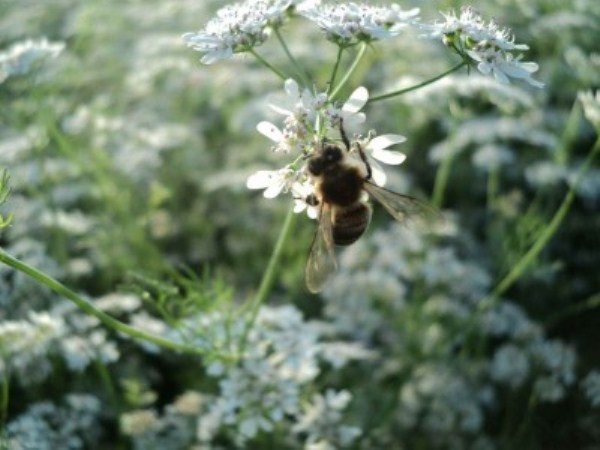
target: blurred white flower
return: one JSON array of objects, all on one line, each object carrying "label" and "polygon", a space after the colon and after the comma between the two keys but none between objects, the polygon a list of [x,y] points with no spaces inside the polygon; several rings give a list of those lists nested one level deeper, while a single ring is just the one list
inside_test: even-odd
[{"label": "blurred white flower", "polygon": [[45,38],[38,40],[27,40],[16,43],[6,50],[0,53],[0,84],[10,76],[17,75],[23,75],[29,72],[34,64],[46,58],[55,58],[62,52],[65,46],[64,42],[50,42]]},{"label": "blurred white flower", "polygon": [[600,407],[600,370],[592,370],[582,381],[581,385],[587,398],[592,406],[592,407],[596,408]]},{"label": "blurred white flower", "polygon": [[142,410],[137,410],[124,413],[120,418],[120,427],[124,434],[130,436],[136,436],[144,434],[155,427],[159,420],[159,419],[155,411],[151,409],[146,409]]},{"label": "blurred white flower", "polygon": [[582,92],[578,93],[578,98],[583,106],[584,113],[586,117],[594,127],[598,130],[600,130],[600,90],[596,90],[595,95],[592,91]]},{"label": "blurred white flower", "polygon": [[215,17],[209,21],[203,29],[195,33],[185,33],[182,37],[189,47],[203,54],[201,62],[205,64],[212,64],[219,60],[228,59],[232,57],[234,53],[248,51],[257,46],[261,45],[268,37],[269,33],[267,28],[272,14],[265,2],[251,1],[227,5],[217,11]]},{"label": "blurred white flower", "polygon": [[407,26],[414,23],[418,20],[419,9],[415,8],[407,11],[401,9],[397,3],[390,6],[377,6],[366,3],[359,3],[350,2],[346,3],[327,4],[311,8],[300,13],[314,22],[326,32],[327,39],[342,45],[350,45],[362,41],[369,42],[375,40],[384,39],[396,36]]},{"label": "blurred white flower", "polygon": [[495,352],[490,368],[490,374],[492,379],[506,384],[513,388],[520,387],[525,381],[529,373],[530,365],[526,354],[514,345],[509,344],[503,346]]}]

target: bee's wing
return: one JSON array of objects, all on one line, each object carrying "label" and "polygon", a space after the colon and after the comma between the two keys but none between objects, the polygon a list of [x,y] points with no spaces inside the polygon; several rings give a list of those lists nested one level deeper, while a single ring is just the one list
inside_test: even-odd
[{"label": "bee's wing", "polygon": [[400,194],[376,185],[366,180],[364,188],[368,194],[384,206],[385,209],[399,222],[404,222],[410,217],[418,216],[438,220],[439,218],[439,212],[434,208],[426,203],[415,198],[404,194]]},{"label": "bee's wing", "polygon": [[337,265],[334,248],[332,230],[331,211],[327,204],[322,203],[320,210],[317,229],[314,236],[309,255],[305,271],[306,284],[309,291],[313,293],[317,293],[321,291],[329,275],[337,269]]}]

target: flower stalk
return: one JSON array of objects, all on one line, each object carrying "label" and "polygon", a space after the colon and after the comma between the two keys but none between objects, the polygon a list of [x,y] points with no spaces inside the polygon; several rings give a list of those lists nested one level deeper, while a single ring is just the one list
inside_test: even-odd
[{"label": "flower stalk", "polygon": [[358,66],[362,59],[365,53],[367,48],[367,43],[361,43],[357,54],[354,60],[349,68],[340,82],[335,88],[329,95],[329,99],[331,100],[335,99],[340,92],[349,80]]},{"label": "flower stalk", "polygon": [[164,348],[170,350],[183,353],[189,353],[199,355],[205,353],[201,349],[188,345],[172,341],[146,332],[126,324],[107,314],[95,306],[89,301],[84,299],[76,293],[48,275],[10,255],[0,248],[0,262],[26,275],[60,295],[71,301],[84,312],[91,316],[95,317],[102,323],[109,328],[135,339],[148,342]]},{"label": "flower stalk", "polygon": [[370,98],[369,103],[371,103],[399,96],[407,93],[421,88],[433,83],[445,77],[467,65],[467,61],[463,61],[458,64],[444,72],[434,77],[412,86],[384,94],[378,95]]},{"label": "flower stalk", "polygon": [[242,338],[240,346],[240,354],[243,354],[248,335],[255,323],[260,307],[269,295],[274,282],[276,273],[279,266],[285,245],[292,233],[294,223],[296,215],[292,208],[287,213],[276,243],[266,268],[264,272],[257,292],[251,303],[248,304],[249,312],[249,317]]}]

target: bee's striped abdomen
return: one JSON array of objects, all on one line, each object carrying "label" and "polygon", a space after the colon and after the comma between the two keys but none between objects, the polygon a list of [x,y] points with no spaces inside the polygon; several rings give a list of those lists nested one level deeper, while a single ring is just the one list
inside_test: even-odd
[{"label": "bee's striped abdomen", "polygon": [[345,246],[352,244],[364,233],[369,224],[371,216],[371,208],[367,203],[357,202],[350,206],[345,208],[337,208],[334,210],[332,228],[333,240],[336,245]]}]

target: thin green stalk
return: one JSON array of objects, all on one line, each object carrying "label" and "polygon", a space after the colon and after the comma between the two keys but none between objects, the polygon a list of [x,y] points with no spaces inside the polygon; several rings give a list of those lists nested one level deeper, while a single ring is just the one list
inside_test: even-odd
[{"label": "thin green stalk", "polygon": [[338,46],[338,50],[335,64],[332,71],[329,82],[327,92],[328,97],[330,97],[331,92],[333,88],[337,74],[341,61],[344,49],[342,45]]},{"label": "thin green stalk", "polygon": [[175,351],[196,354],[203,354],[202,350],[195,347],[171,341],[135,328],[116,319],[97,308],[90,302],[84,299],[58,281],[35,268],[17,259],[0,249],[0,261],[8,266],[21,272],[60,295],[66,298],[72,302],[84,312],[95,317],[106,326],[117,332],[121,333],[136,339],[152,343],[160,347]]},{"label": "thin green stalk", "polygon": [[463,61],[446,71],[434,77],[412,86],[398,90],[388,93],[375,96],[369,99],[369,103],[383,100],[402,95],[404,94],[418,89],[433,83],[441,79],[465,66],[467,63]]},{"label": "thin green stalk", "polygon": [[441,162],[436,173],[433,190],[431,203],[434,208],[441,209],[444,199],[445,192],[448,182],[454,157],[453,155],[449,155],[444,158]]},{"label": "thin green stalk", "polygon": [[240,354],[243,353],[248,335],[255,322],[261,305],[266,299],[270,292],[274,282],[276,273],[279,266],[285,244],[290,236],[293,229],[293,225],[296,214],[290,209],[283,224],[273,251],[264,273],[258,290],[253,300],[249,305],[250,311],[250,316],[247,322],[242,338],[240,348]]},{"label": "thin green stalk", "polygon": [[[467,339],[473,338],[472,334],[475,326],[481,314],[497,305],[501,297],[525,272],[536,259],[551,239],[556,233],[566,216],[575,198],[575,192],[579,184],[591,165],[594,159],[600,152],[600,138],[598,138],[586,160],[580,168],[574,182],[565,196],[560,206],[547,226],[540,234],[532,246],[521,258],[508,274],[501,280],[492,293],[480,301],[475,312],[469,320],[466,333]],[[477,339],[476,346],[482,353],[485,347],[486,341],[485,337]],[[468,346],[464,345],[460,356],[465,356],[468,350]]]},{"label": "thin green stalk", "polygon": [[551,315],[550,317],[543,321],[545,329],[552,328],[568,317],[576,315],[586,311],[589,311],[600,307],[600,293],[597,293],[584,300],[573,305],[571,305],[556,313]]},{"label": "thin green stalk", "polygon": [[349,80],[361,61],[365,53],[367,48],[367,44],[363,42],[360,47],[358,52],[353,62],[349,68],[340,82],[330,94],[329,99],[333,100],[338,95],[341,90]]},{"label": "thin green stalk", "polygon": [[8,414],[10,389],[10,377],[9,372],[7,369],[3,375],[0,387],[1,391],[0,410],[0,427],[4,430],[8,418]]},{"label": "thin green stalk", "polygon": [[553,158],[557,164],[564,165],[568,163],[570,149],[576,139],[579,130],[582,113],[582,109],[579,101],[575,101],[570,111],[564,131],[561,136],[558,147]]},{"label": "thin green stalk", "polygon": [[268,62],[268,61],[258,54],[254,49],[250,49],[249,51],[259,62],[270,70],[281,79],[285,81],[288,77],[281,71]]},{"label": "thin green stalk", "polygon": [[302,82],[306,88],[311,88],[311,84],[310,77],[294,57],[282,36],[280,32],[279,28],[275,28],[275,32],[276,36],[288,58],[292,64],[295,68]]},{"label": "thin green stalk", "polygon": [[561,205],[548,225],[539,236],[533,245],[513,268],[502,280],[497,286],[488,298],[480,303],[483,308],[488,303],[494,304],[496,300],[503,294],[523,275],[526,270],[537,257],[556,233],[566,216],[575,198],[575,191],[591,164],[593,160],[600,151],[600,137],[596,142],[588,157],[579,170],[577,177],[565,197]]},{"label": "thin green stalk", "polygon": [[494,207],[499,188],[500,174],[500,168],[496,167],[490,170],[488,174],[487,185],[487,207],[489,211]]}]

